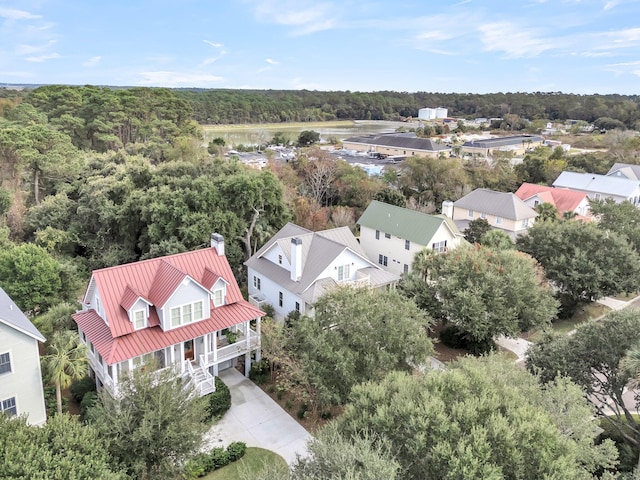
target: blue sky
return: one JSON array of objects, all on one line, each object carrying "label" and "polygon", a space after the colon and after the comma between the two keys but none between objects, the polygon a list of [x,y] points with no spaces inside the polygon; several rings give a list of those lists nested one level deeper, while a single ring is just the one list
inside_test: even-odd
[{"label": "blue sky", "polygon": [[451,0],[404,0],[400,1],[304,0],[0,0],[0,83],[50,83],[217,88],[300,89],[370,91],[380,90],[478,93],[552,91],[583,94],[600,93],[640,94],[640,1],[634,0]]}]

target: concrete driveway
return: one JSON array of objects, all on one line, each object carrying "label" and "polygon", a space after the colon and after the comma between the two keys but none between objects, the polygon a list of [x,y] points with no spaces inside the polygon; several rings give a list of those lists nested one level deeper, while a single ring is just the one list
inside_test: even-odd
[{"label": "concrete driveway", "polygon": [[280,455],[291,465],[299,454],[303,456],[307,455],[306,444],[311,435],[302,427],[284,410],[255,384],[235,369],[231,368],[220,372],[220,378],[230,389],[232,401],[231,407],[221,420],[211,428],[207,434],[209,442],[209,448],[217,446],[225,446],[234,441],[244,441],[248,446],[264,448],[275,452]]}]

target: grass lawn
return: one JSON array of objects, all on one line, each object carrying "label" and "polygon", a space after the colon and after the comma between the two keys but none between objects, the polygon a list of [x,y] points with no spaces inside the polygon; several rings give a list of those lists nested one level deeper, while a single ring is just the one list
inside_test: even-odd
[{"label": "grass lawn", "polygon": [[244,470],[249,474],[248,478],[252,478],[252,475],[260,471],[264,463],[276,463],[281,465],[284,469],[288,468],[285,460],[277,454],[269,450],[253,447],[248,447],[243,458],[224,467],[214,471],[203,477],[204,480],[240,480],[240,469]]},{"label": "grass lawn", "polygon": [[203,125],[202,127],[205,132],[213,132],[222,131],[226,132],[235,131],[242,131],[250,129],[279,130],[298,129],[303,128],[308,130],[312,130],[315,128],[323,128],[344,127],[354,125],[354,122],[350,120],[341,120],[337,121],[317,122],[300,122],[278,123],[250,124],[211,125]]},{"label": "grass lawn", "polygon": [[629,294],[623,293],[617,295],[610,298],[612,298],[622,301],[629,301],[633,299],[640,294],[639,292],[634,292]]},{"label": "grass lawn", "polygon": [[[567,334],[581,324],[585,322],[595,320],[611,310],[610,307],[594,302],[587,305],[580,307],[570,319],[561,319],[553,321],[551,327],[553,331],[558,334]],[[539,338],[542,332],[529,332],[528,336],[522,335],[522,337],[535,343]]]},{"label": "grass lawn", "polygon": [[553,331],[560,334],[566,334],[576,328],[579,324],[596,319],[611,310],[608,306],[593,302],[578,309],[571,319],[557,320],[552,323]]}]

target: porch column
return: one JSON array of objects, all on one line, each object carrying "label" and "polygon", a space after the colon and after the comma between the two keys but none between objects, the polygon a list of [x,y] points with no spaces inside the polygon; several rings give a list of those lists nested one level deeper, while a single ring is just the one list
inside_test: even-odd
[{"label": "porch column", "polygon": [[249,351],[250,349],[250,336],[249,331],[250,327],[249,325],[249,321],[245,321],[243,325],[243,331],[244,329],[246,347]]},{"label": "porch column", "polygon": [[213,350],[212,349],[213,359],[213,375],[217,377],[218,375],[218,332],[214,332],[213,335],[213,342],[212,346]]},{"label": "porch column", "polygon": [[259,362],[261,359],[261,347],[260,349],[261,341],[261,317],[258,317],[256,323],[256,327],[257,341],[258,347],[255,352],[256,356],[256,362]]},{"label": "porch column", "polygon": [[173,367],[175,370],[175,349],[173,345],[167,348],[169,348],[169,362],[172,368]]},{"label": "porch column", "polygon": [[208,345],[210,337],[210,336],[209,332],[203,336],[203,350],[204,362],[206,366],[208,363]]},{"label": "porch column", "polygon": [[119,371],[118,373],[119,367],[119,363],[115,363],[117,364],[112,365],[112,379],[114,386],[115,387],[118,383]]},{"label": "porch column", "polygon": [[244,364],[244,368],[245,372],[244,373],[245,377],[249,377],[251,365],[251,353],[249,352],[244,355],[245,359]]},{"label": "porch column", "polygon": [[184,342],[180,342],[180,372],[183,373],[184,373]]}]

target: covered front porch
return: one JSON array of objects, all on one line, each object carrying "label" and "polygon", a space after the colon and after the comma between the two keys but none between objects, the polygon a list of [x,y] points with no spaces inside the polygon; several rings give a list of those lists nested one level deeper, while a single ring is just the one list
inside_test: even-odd
[{"label": "covered front porch", "polygon": [[137,369],[152,369],[156,372],[172,369],[176,374],[184,376],[201,396],[215,391],[215,378],[220,371],[235,366],[237,358],[244,357],[244,370],[245,376],[249,375],[252,354],[254,351],[256,360],[260,360],[260,318],[235,325],[227,329],[209,333],[195,338],[186,340],[109,366],[96,351],[90,348],[90,364],[96,375],[96,380],[113,393],[117,394],[119,379]]}]

